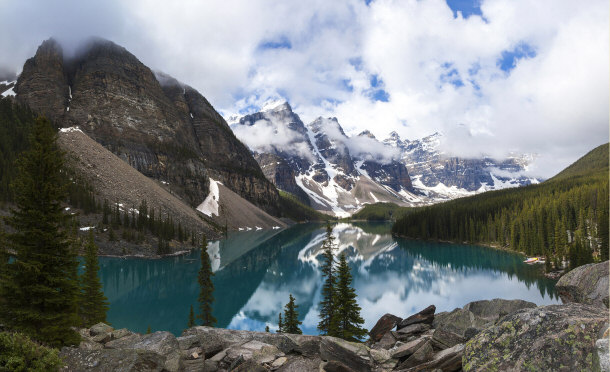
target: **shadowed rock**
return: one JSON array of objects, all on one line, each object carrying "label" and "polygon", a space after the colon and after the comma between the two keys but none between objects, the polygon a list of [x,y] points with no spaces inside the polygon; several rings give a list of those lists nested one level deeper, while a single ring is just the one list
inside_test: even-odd
[{"label": "shadowed rock", "polygon": [[396,325],[402,321],[402,318],[396,316],[391,314],[387,313],[380,318],[375,325],[369,332],[370,339],[374,342],[378,342],[386,333],[393,329]]},{"label": "shadowed rock", "polygon": [[565,303],[570,303],[575,302],[608,308],[609,286],[609,261],[600,263],[584,265],[576,268],[560,278],[556,285],[556,289],[561,299]]},{"label": "shadowed rock", "polygon": [[431,324],[434,319],[434,314],[436,309],[435,305],[431,305],[426,308],[418,313],[411,316],[401,321],[397,326],[398,330],[407,326],[420,323]]}]

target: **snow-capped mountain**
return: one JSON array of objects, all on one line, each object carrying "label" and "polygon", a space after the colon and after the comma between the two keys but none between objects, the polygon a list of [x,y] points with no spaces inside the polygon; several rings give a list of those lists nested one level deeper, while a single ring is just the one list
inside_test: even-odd
[{"label": "snow-capped mountain", "polygon": [[396,159],[384,156],[378,147],[389,148],[373,138],[365,136],[347,137],[336,118],[318,118],[308,125],[304,124],[287,102],[266,105],[261,112],[241,117],[238,122],[231,125],[237,137],[250,147],[265,174],[278,188],[292,193],[316,209],[340,216],[347,216],[359,209],[365,204],[381,201],[393,202],[402,205],[410,205],[423,202],[422,198],[414,193],[406,167]]},{"label": "snow-capped mountain", "polygon": [[380,141],[369,131],[365,131],[356,136],[347,136],[336,118],[317,118],[306,126],[287,102],[274,101],[264,105],[260,112],[235,118],[231,127],[239,139],[249,146],[267,178],[280,189],[292,193],[316,209],[340,216],[352,214],[365,204],[383,201],[409,206],[428,204],[491,190],[537,183],[537,179],[520,175],[533,158],[526,156],[515,156],[502,160],[495,160],[491,158],[470,159],[448,156],[439,149],[443,134],[437,133],[418,140],[404,140],[394,131],[387,139]]},{"label": "snow-capped mountain", "polygon": [[533,155],[514,155],[502,160],[485,157],[474,159],[461,158],[447,155],[440,150],[441,141],[445,137],[440,133],[436,133],[418,140],[402,140],[396,132],[392,132],[388,138],[383,141],[386,145],[399,149],[401,153],[401,160],[406,166],[411,176],[414,187],[422,192],[434,201],[446,200],[486,191],[527,185],[540,182],[538,178],[522,175],[527,170],[527,166],[533,159]]}]

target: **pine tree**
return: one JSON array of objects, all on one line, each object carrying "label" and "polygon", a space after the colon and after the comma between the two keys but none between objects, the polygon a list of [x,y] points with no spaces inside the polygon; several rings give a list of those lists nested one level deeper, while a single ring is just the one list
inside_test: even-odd
[{"label": "pine tree", "polygon": [[188,328],[194,327],[195,325],[195,317],[193,307],[191,303],[190,308],[190,309],[188,321]]},{"label": "pine tree", "polygon": [[265,328],[265,332],[268,333],[270,332],[270,329],[268,325],[266,325]]},{"label": "pine tree", "polygon": [[146,331],[146,334],[151,334],[151,327],[149,324]]},{"label": "pine tree", "polygon": [[57,135],[47,119],[40,117],[36,120],[30,140],[30,149],[21,154],[18,164],[18,175],[13,184],[16,209],[11,210],[11,216],[5,220],[13,230],[7,237],[9,247],[14,251],[13,261],[7,264],[0,281],[0,297],[5,301],[0,316],[0,322],[9,329],[20,331],[39,341],[55,346],[78,343],[80,336],[70,328],[79,324],[77,298],[79,289],[77,271],[78,264],[76,253],[72,247],[66,233],[62,228],[65,218],[61,202],[67,196],[62,169],[64,165],[64,157],[56,142]]},{"label": "pine tree", "polygon": [[97,323],[106,321],[106,313],[109,307],[107,299],[104,294],[102,286],[99,278],[98,248],[95,243],[92,230],[90,230],[88,241],[85,248],[85,266],[84,271],[81,277],[81,292],[79,300],[80,316],[83,327],[89,327]]},{"label": "pine tree", "polygon": [[284,316],[283,332],[293,334],[302,334],[302,330],[298,326],[303,323],[298,320],[298,313],[296,309],[299,306],[295,304],[295,298],[290,293],[289,298],[289,302],[285,305]]},{"label": "pine tree", "polygon": [[321,266],[322,274],[324,278],[324,283],[322,289],[322,299],[319,304],[319,313],[320,321],[317,328],[322,335],[337,336],[336,323],[334,317],[336,310],[336,305],[334,301],[336,281],[335,268],[334,266],[335,262],[333,250],[336,249],[332,232],[332,228],[329,223],[326,228],[326,237],[322,244],[323,256],[324,261]]},{"label": "pine tree", "polygon": [[352,277],[349,266],[347,262],[345,254],[341,254],[339,260],[337,271],[337,278],[336,299],[337,305],[336,312],[338,337],[350,341],[358,341],[367,334],[367,330],[362,327],[364,320],[360,315],[361,308],[357,303],[355,289],[351,287]]},{"label": "pine tree", "polygon": [[281,311],[278,315],[278,329],[276,333],[283,333],[283,329],[284,325],[283,324]]},{"label": "pine tree", "polygon": [[212,304],[214,300],[213,294],[214,290],[214,286],[212,280],[213,273],[209,256],[207,252],[207,241],[204,235],[202,239],[201,256],[201,267],[198,274],[198,280],[200,287],[200,293],[198,299],[200,310],[198,317],[202,321],[202,325],[207,326],[214,326],[216,320],[212,313]]}]

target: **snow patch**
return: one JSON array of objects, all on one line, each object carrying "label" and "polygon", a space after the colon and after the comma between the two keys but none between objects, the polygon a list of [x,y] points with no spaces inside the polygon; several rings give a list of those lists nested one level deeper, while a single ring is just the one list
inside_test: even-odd
[{"label": "snow patch", "polygon": [[221,183],[210,178],[210,182],[209,193],[205,200],[197,207],[197,210],[210,217],[214,215],[219,216],[219,211],[218,213],[219,205],[219,189],[217,185]]},{"label": "snow patch", "polygon": [[79,127],[75,126],[74,127],[62,128],[60,130],[61,133],[66,133],[79,132],[83,133],[81,129]]},{"label": "snow patch", "polygon": [[83,231],[88,231],[94,228],[94,226],[85,226],[87,227],[82,227],[78,230]]}]

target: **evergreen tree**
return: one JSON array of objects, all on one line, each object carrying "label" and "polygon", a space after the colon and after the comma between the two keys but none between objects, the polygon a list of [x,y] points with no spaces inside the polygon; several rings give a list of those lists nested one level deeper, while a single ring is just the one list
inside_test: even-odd
[{"label": "evergreen tree", "polygon": [[84,327],[89,327],[100,322],[106,322],[106,313],[109,307],[107,300],[103,292],[103,288],[99,278],[98,248],[95,243],[92,230],[90,229],[88,241],[85,248],[85,266],[84,271],[81,277],[81,293],[79,301],[80,309],[80,317]]},{"label": "evergreen tree", "polygon": [[62,169],[64,165],[64,157],[56,142],[57,135],[47,119],[40,117],[36,120],[30,139],[30,148],[21,155],[18,162],[18,174],[13,184],[16,209],[11,210],[11,216],[5,220],[13,230],[7,237],[9,247],[14,253],[12,262],[7,264],[0,280],[0,296],[4,301],[0,317],[0,322],[7,328],[20,331],[35,339],[55,346],[78,343],[80,336],[71,328],[79,323],[77,298],[79,290],[77,271],[78,261],[66,233],[62,228],[66,217],[60,202],[67,196]]},{"label": "evergreen tree", "polygon": [[190,309],[188,321],[188,328],[194,327],[196,325],[195,322],[195,317],[193,307],[191,303],[190,308]]},{"label": "evergreen tree", "polygon": [[283,333],[283,324],[281,311],[278,315],[278,329],[276,333]]},{"label": "evergreen tree", "polygon": [[299,306],[295,304],[295,298],[290,293],[289,298],[289,302],[285,305],[284,316],[283,332],[293,334],[302,334],[302,330],[298,326],[303,323],[298,320],[298,313],[296,309]]},{"label": "evergreen tree", "polygon": [[607,261],[609,258],[610,249],[609,244],[609,211],[607,207],[608,201],[605,201],[606,206],[601,209],[600,212],[598,233],[600,240],[600,257],[602,261]]},{"label": "evergreen tree", "polygon": [[336,299],[337,305],[336,312],[338,337],[350,341],[358,341],[367,334],[368,331],[362,327],[364,320],[360,315],[361,308],[357,303],[355,289],[351,287],[352,277],[349,266],[347,262],[345,254],[341,254],[339,260],[337,271],[337,278]]},{"label": "evergreen tree", "polygon": [[198,274],[198,280],[200,287],[200,293],[198,299],[200,310],[198,317],[202,321],[202,325],[207,326],[214,326],[216,320],[212,313],[212,304],[214,300],[213,294],[214,290],[214,286],[212,280],[213,273],[209,256],[207,252],[207,241],[204,235],[202,239],[201,256],[201,267]]},{"label": "evergreen tree", "polygon": [[336,310],[336,305],[334,301],[336,281],[335,268],[334,266],[335,262],[333,250],[336,249],[331,225],[327,223],[326,232],[326,237],[322,244],[323,256],[323,262],[321,266],[322,274],[324,278],[324,283],[322,289],[322,299],[319,304],[319,313],[320,321],[317,328],[324,335],[337,336],[336,323],[334,317]]},{"label": "evergreen tree", "polygon": [[146,331],[146,334],[151,334],[151,327],[149,324]]},{"label": "evergreen tree", "polygon": [[265,332],[268,333],[270,332],[270,329],[268,325],[266,325],[265,328]]}]

